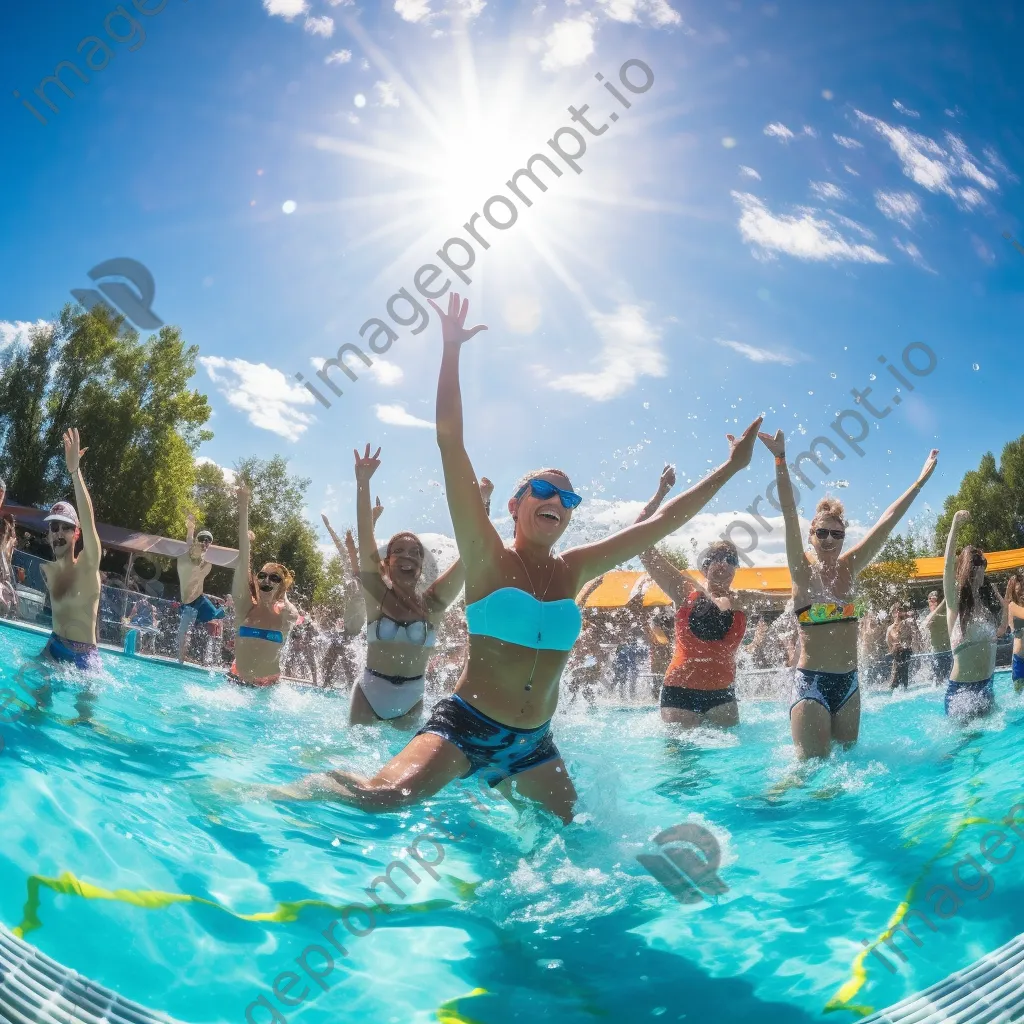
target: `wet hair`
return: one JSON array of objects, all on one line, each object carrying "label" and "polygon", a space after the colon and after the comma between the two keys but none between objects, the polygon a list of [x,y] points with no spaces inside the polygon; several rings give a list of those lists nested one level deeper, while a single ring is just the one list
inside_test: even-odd
[{"label": "wet hair", "polygon": [[[976,556],[984,557],[983,551],[974,545],[966,544],[956,559],[955,576],[958,599],[958,621],[964,630],[968,621],[975,613],[975,597],[972,580],[975,567],[974,562]],[[979,599],[991,604],[992,588],[988,581],[984,580],[978,592]]]},{"label": "wet hair", "polygon": [[931,590],[927,596],[928,600],[934,599],[941,603],[942,598],[942,594],[937,590]]},{"label": "wet hair", "polygon": [[513,498],[532,480],[547,475],[558,475],[562,477],[569,483],[571,489],[571,481],[567,473],[557,468],[545,468],[532,471],[522,476],[515,484],[512,493]]},{"label": "wet hair", "polygon": [[841,522],[845,529],[848,525],[845,515],[845,509],[843,503],[838,499],[827,495],[817,502],[814,516],[810,525],[811,529],[815,529],[815,524],[827,519],[835,519]]}]

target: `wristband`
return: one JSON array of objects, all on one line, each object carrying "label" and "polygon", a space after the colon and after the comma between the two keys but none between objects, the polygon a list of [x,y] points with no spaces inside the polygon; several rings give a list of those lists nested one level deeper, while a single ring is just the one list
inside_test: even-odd
[{"label": "wristband", "polygon": [[775,458],[775,465],[784,465],[786,460],[783,452],[783,455],[777,456]]}]

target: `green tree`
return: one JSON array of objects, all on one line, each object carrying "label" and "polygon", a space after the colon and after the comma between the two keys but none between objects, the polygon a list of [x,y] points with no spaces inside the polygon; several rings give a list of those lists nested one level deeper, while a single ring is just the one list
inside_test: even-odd
[{"label": "green tree", "polygon": [[688,558],[685,552],[682,548],[670,545],[666,542],[657,545],[657,550],[674,566],[681,571],[690,568]]},{"label": "green tree", "polygon": [[977,470],[967,471],[957,492],[946,499],[943,510],[936,524],[936,544],[943,550],[954,513],[959,509],[967,509],[972,516],[961,530],[957,538],[964,544],[973,544],[987,550],[1003,550],[1024,546],[1024,435],[1004,445],[998,466],[992,453],[985,452]]},{"label": "green tree", "polygon": [[65,471],[61,435],[69,426],[77,426],[88,450],[83,466],[99,521],[160,534],[180,536],[195,476],[194,451],[213,434],[203,428],[211,413],[207,397],[187,387],[195,372],[196,346],[186,347],[177,328],[165,327],[142,344],[123,319],[98,306],[86,314],[67,305],[53,326],[33,333],[27,350],[18,352],[0,372],[0,463],[8,472],[11,491],[24,502],[43,504],[74,494]]},{"label": "green tree", "polygon": [[912,537],[896,534],[890,536],[876,558],[859,576],[859,589],[866,600],[875,609],[889,609],[894,602],[909,600],[911,587],[916,569],[916,559],[928,555],[926,548]]}]

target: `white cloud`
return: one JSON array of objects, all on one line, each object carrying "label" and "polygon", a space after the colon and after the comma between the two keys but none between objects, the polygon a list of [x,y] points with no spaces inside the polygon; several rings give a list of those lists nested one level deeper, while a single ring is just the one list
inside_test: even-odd
[{"label": "white cloud", "polygon": [[507,296],[502,307],[502,313],[506,328],[513,333],[527,335],[532,334],[540,324],[542,316],[542,306],[536,295],[527,293],[518,293]]},{"label": "white cloud", "polygon": [[316,399],[304,387],[288,378],[280,371],[262,363],[256,364],[243,360],[212,356],[198,358],[201,364],[220,393],[232,407],[246,413],[249,421],[253,425],[273,432],[293,441],[298,439],[313,421],[313,417],[299,407],[316,404]]},{"label": "white cloud", "polygon": [[4,349],[13,344],[18,343],[26,345],[30,342],[30,332],[34,329],[42,330],[53,326],[48,322],[41,319],[35,322],[15,321],[0,321],[0,349]]},{"label": "white cloud", "polygon": [[972,233],[971,238],[973,247],[978,257],[991,266],[996,262],[996,257],[994,251],[981,239]]},{"label": "white cloud", "polygon": [[279,16],[289,20],[306,12],[307,6],[305,0],[263,0],[263,5],[269,14]]},{"label": "white cloud", "polygon": [[830,208],[826,211],[836,222],[856,232],[868,240],[874,240],[875,236],[873,232],[869,229],[855,221]]},{"label": "white cloud", "polygon": [[754,363],[777,363],[788,366],[796,364],[799,360],[792,356],[782,353],[760,348],[742,342],[715,338],[718,345],[732,349]]},{"label": "white cloud", "polygon": [[426,20],[432,13],[427,0],[395,0],[394,9],[403,20],[414,23]]},{"label": "white cloud", "polygon": [[356,0],[326,0],[332,6],[353,6]]},{"label": "white cloud", "polygon": [[899,112],[913,118],[919,118],[920,116],[919,112],[910,109],[905,106],[898,100],[893,100],[893,107]]},{"label": "white cloud", "polygon": [[377,105],[384,107],[399,107],[399,99],[396,91],[394,87],[391,83],[384,81],[379,81],[375,83],[374,88],[377,94],[378,101]]},{"label": "white cloud", "polygon": [[409,427],[427,429],[433,429],[435,424],[417,417],[408,412],[400,403],[390,405],[375,405],[375,411],[378,421],[394,426]]},{"label": "white cloud", "polygon": [[789,141],[795,137],[793,132],[786,126],[780,122],[774,122],[765,127],[763,131],[766,136],[779,138],[783,141]]},{"label": "white cloud", "polygon": [[916,265],[933,274],[937,273],[927,263],[917,246],[912,242],[904,243],[894,236],[893,240],[898,249],[905,253]]},{"label": "white cloud", "polygon": [[756,180],[761,180],[760,174],[754,169],[744,165],[740,165],[739,169],[741,176],[747,177]]},{"label": "white cloud", "polygon": [[814,128],[810,126],[804,125],[803,128],[802,134],[814,138],[818,138],[818,132]]},{"label": "white cloud", "polygon": [[946,194],[961,206],[969,210],[983,201],[982,195],[973,187],[957,187],[954,180],[959,177],[966,178],[990,191],[998,190],[997,180],[982,171],[961,139],[949,131],[945,133],[948,150],[932,139],[902,127],[895,127],[858,110],[855,114],[887,141],[902,165],[904,174],[916,183],[932,192]]},{"label": "white cloud", "polygon": [[546,381],[548,387],[580,394],[596,401],[606,401],[623,393],[633,386],[641,375],[660,377],[667,375],[667,364],[660,345],[661,329],[648,323],[640,306],[620,304],[614,313],[606,314],[592,314],[591,321],[602,342],[602,348],[595,358],[598,367],[597,371],[562,375]]},{"label": "white cloud", "polygon": [[833,224],[819,216],[816,211],[803,208],[796,214],[774,215],[757,196],[733,191],[732,195],[742,209],[738,224],[743,240],[757,247],[768,257],[780,252],[802,259],[819,261],[842,260],[870,263],[887,263],[889,259],[869,246],[855,243],[844,238]]},{"label": "white cloud", "polygon": [[332,18],[328,16],[320,17],[307,17],[304,26],[306,32],[328,38],[332,36],[334,31],[334,22]]},{"label": "white cloud", "polygon": [[848,165],[844,163],[844,170],[848,173],[854,176],[860,176],[858,171],[855,170]]},{"label": "white cloud", "polygon": [[325,64],[343,64],[351,62],[352,57],[352,51],[343,49],[332,53],[325,58]]},{"label": "white cloud", "polygon": [[659,27],[682,24],[682,19],[678,12],[674,10],[666,0],[598,0],[599,7],[610,20],[626,23],[641,23],[640,13],[645,14],[650,22]]},{"label": "white cloud", "polygon": [[888,192],[878,189],[875,193],[875,200],[877,208],[888,218],[898,222],[909,229],[913,222],[922,212],[920,201],[914,194],[907,192]]},{"label": "white cloud", "polygon": [[576,18],[567,18],[554,24],[544,40],[546,50],[541,65],[544,70],[555,71],[582,65],[594,52],[594,38],[595,18],[588,13]]},{"label": "white cloud", "polygon": [[379,384],[385,386],[395,386],[404,379],[404,372],[400,366],[382,358],[376,357],[370,367],[366,368],[366,373]]},{"label": "white cloud", "polygon": [[855,139],[837,134],[833,133],[833,137],[843,148],[854,149],[863,148],[862,143]]},{"label": "white cloud", "polygon": [[820,182],[810,181],[810,187],[813,193],[819,198],[823,200],[841,200],[847,197],[845,192],[835,184],[828,182]]}]

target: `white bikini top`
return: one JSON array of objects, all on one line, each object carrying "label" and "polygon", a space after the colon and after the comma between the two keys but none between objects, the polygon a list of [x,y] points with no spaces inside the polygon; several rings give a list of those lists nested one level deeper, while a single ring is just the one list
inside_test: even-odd
[{"label": "white bikini top", "polygon": [[436,642],[436,630],[427,622],[420,620],[402,623],[382,614],[380,618],[367,624],[368,642],[395,643],[403,643],[432,648]]}]

